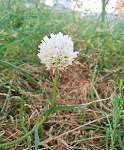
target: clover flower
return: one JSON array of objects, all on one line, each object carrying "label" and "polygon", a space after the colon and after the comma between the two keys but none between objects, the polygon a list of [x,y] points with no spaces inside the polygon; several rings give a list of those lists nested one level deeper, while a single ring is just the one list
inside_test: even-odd
[{"label": "clover flower", "polygon": [[65,69],[63,68],[69,65],[72,65],[72,61],[77,57],[78,52],[73,52],[73,43],[71,39],[68,35],[63,35],[60,31],[59,33],[54,35],[55,34],[51,33],[51,38],[48,38],[47,35],[41,41],[42,43],[38,46],[40,49],[38,55],[38,56],[41,60],[41,64],[42,63],[46,64],[47,68],[47,70],[51,68],[53,69],[53,73],[55,69],[60,70],[58,69],[63,70]]}]

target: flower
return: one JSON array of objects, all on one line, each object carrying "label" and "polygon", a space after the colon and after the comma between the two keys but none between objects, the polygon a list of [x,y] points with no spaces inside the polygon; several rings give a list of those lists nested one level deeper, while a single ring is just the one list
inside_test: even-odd
[{"label": "flower", "polygon": [[42,39],[44,40],[41,40],[41,44],[38,46],[40,49],[38,55],[38,56],[41,60],[41,64],[42,63],[46,64],[47,68],[47,70],[51,68],[52,66],[53,70],[53,71],[57,69],[60,70],[58,69],[64,70],[64,67],[67,67],[68,65],[72,65],[72,61],[77,57],[78,52],[73,52],[73,43],[71,39],[68,35],[63,35],[60,31],[59,33],[54,35],[55,34],[51,33],[51,38],[48,38],[47,35]]}]

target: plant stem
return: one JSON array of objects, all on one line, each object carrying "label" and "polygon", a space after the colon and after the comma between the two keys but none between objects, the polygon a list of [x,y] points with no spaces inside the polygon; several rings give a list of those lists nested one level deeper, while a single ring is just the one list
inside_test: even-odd
[{"label": "plant stem", "polygon": [[[56,92],[57,82],[58,72],[56,69],[55,74],[54,88],[53,92],[52,105],[51,103],[50,111],[48,111],[44,117],[38,125],[38,128],[43,124],[48,117],[52,110],[54,106],[56,97]],[[0,144],[0,148],[2,148],[14,145],[22,141],[32,134],[35,130],[35,126],[33,129],[20,138],[14,141],[6,143]]]},{"label": "plant stem", "polygon": [[53,95],[51,107],[52,109],[54,107],[56,96],[56,92],[57,82],[58,72],[59,71],[55,70],[55,77],[54,84]]}]

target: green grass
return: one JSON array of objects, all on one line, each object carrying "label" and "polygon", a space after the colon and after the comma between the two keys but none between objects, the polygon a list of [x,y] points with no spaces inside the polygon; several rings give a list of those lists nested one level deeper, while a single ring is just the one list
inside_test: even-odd
[{"label": "green grass", "polygon": [[[93,111],[95,115],[94,124],[90,124],[86,125],[86,116],[92,115],[89,110],[82,110],[78,113],[73,114],[66,112],[72,117],[78,116],[80,119],[79,127],[84,124],[83,132],[86,133],[83,137],[86,144],[87,149],[92,149],[91,144],[102,149],[111,149],[118,148],[123,149],[124,145],[123,140],[123,131],[124,127],[123,122],[124,121],[122,109],[124,98],[123,96],[124,86],[124,26],[123,28],[124,20],[114,20],[108,23],[105,18],[106,16],[104,9],[100,18],[94,19],[93,16],[89,17],[88,16],[82,17],[76,12],[63,8],[59,8],[55,6],[51,8],[42,4],[38,5],[38,1],[35,1],[33,8],[25,8],[25,0],[18,1],[18,0],[10,1],[12,0],[1,0],[0,3],[0,75],[0,121],[4,127],[5,123],[1,118],[6,117],[6,121],[8,121],[7,116],[9,116],[13,123],[8,124],[10,128],[15,128],[17,123],[20,129],[22,124],[24,130],[26,133],[34,127],[32,126],[28,129],[29,123],[35,123],[38,121],[34,116],[34,120],[30,121],[26,120],[26,113],[30,113],[29,109],[31,105],[35,107],[36,102],[40,94],[46,95],[49,101],[42,104],[44,110],[48,107],[51,102],[51,94],[47,92],[47,88],[39,84],[39,80],[42,80],[42,83],[48,83],[53,87],[53,80],[45,70],[37,57],[38,50],[38,46],[45,35],[50,36],[51,33],[56,33],[61,32],[64,34],[68,34],[67,30],[68,26],[70,32],[74,29],[74,24],[78,25],[72,34],[74,38],[74,51],[79,51],[79,63],[81,69],[85,67],[87,75],[90,75],[91,80],[89,84],[90,87],[87,96],[86,103],[93,102]],[[109,96],[113,95],[111,108],[108,108],[112,111],[106,111],[100,107],[96,101],[99,97],[99,101],[108,97],[102,92],[104,88],[110,90]],[[76,144],[74,139],[71,140],[72,145],[68,142],[73,150],[76,147],[81,148],[80,138],[82,130],[77,129],[81,131],[77,133],[77,140],[79,144]],[[33,88],[31,89],[27,90],[22,86],[25,81]],[[31,143],[33,146],[35,140],[30,140],[28,137],[28,143],[25,148],[30,147],[31,150]],[[68,131],[67,130],[68,125],[63,125],[61,134]],[[57,132],[58,124],[53,131],[53,137],[58,136]],[[27,104],[28,110],[21,104],[20,106],[20,99],[23,99],[23,103]],[[0,134],[0,141],[2,144],[6,137],[5,137]],[[95,138],[101,136],[101,140],[99,142],[95,142]],[[95,92],[93,87],[99,85],[99,89]],[[43,133],[40,138],[43,139],[44,130],[42,126]],[[80,42],[83,42],[80,50],[79,48]],[[41,149],[47,145],[41,144]],[[109,86],[112,82],[115,87]],[[21,119],[24,114],[24,123]],[[73,127],[77,128],[74,121]],[[38,110],[41,116],[40,106]],[[56,112],[56,118],[60,116]],[[18,110],[22,110],[19,115]],[[60,124],[64,124],[62,119]],[[49,136],[45,135],[48,140]],[[86,62],[86,66],[84,66],[85,60]],[[26,109],[24,113],[22,109]],[[91,131],[95,132],[91,135]],[[50,142],[48,146],[52,146]],[[33,134],[32,139],[35,138]],[[12,100],[14,97],[14,103]],[[89,119],[88,121],[94,121]],[[94,143],[91,143],[93,139]],[[50,125],[48,126],[51,130]],[[53,142],[55,145],[56,141]],[[105,6],[105,1],[103,0]]]}]

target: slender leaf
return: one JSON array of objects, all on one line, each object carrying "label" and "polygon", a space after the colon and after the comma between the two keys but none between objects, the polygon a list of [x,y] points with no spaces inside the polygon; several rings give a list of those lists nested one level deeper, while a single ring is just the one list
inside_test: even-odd
[{"label": "slender leaf", "polygon": [[0,60],[1,64],[0,62],[0,66],[8,68],[14,69],[20,72],[24,75],[30,80],[31,80],[36,83],[36,84],[40,86],[47,96],[51,103],[51,100],[47,93],[46,92],[41,86],[40,84],[38,84],[38,83],[34,78],[30,76],[30,74],[26,72],[17,66],[11,63],[6,61]]},{"label": "slender leaf", "polygon": [[[25,132],[26,133],[28,133],[25,127],[23,122],[22,121],[22,115],[24,108],[25,110],[24,106],[25,108],[24,104],[24,100],[25,99],[21,98],[21,102],[20,113],[20,119],[21,125],[23,129]],[[31,144],[29,136],[27,137],[29,150],[31,150]]]},{"label": "slender leaf", "polygon": [[[52,84],[54,83],[48,82],[51,81],[51,79],[46,76],[42,71],[40,71],[36,68],[27,63],[25,63],[27,62],[37,63],[40,64],[37,62],[27,59],[23,58],[18,58],[14,57],[16,58],[1,58],[1,60],[11,60],[19,62],[23,64],[26,64],[27,65],[38,72],[42,75],[49,80],[49,81],[48,81],[45,79],[41,77],[37,77],[39,76],[36,77],[39,78],[43,80]],[[42,65],[42,64],[41,62],[40,65]],[[34,74],[31,75],[35,76]],[[17,60],[16,61],[16,59],[17,59]],[[24,61],[25,61],[27,61],[25,62]]]},{"label": "slender leaf", "polygon": [[0,48],[0,51],[5,48],[20,42],[23,41],[32,39],[41,37],[39,36],[31,36],[33,37],[24,38],[20,39],[5,45],[4,46]]},{"label": "slender leaf", "polygon": [[0,66],[2,66],[8,68],[14,69],[17,70],[25,75],[27,78],[33,80],[36,84],[36,80],[33,78],[26,72],[17,66],[9,62],[0,60],[1,64],[0,62]]},{"label": "slender leaf", "polygon": [[78,105],[64,106],[55,106],[53,107],[53,111],[57,111],[66,110],[74,109],[86,107],[88,104],[80,104],[82,105]]},{"label": "slender leaf", "polygon": [[20,99],[21,101],[21,97],[19,96],[13,96],[7,99]]},{"label": "slender leaf", "polygon": [[106,135],[106,150],[108,150],[108,142],[109,134],[109,130],[107,128]]},{"label": "slender leaf", "polygon": [[124,150],[124,146],[121,139],[121,130],[119,130],[118,139],[119,137],[119,143],[122,150]]},{"label": "slender leaf", "polygon": [[38,125],[36,123],[35,132],[35,150],[39,149],[38,148],[39,141],[38,130]]}]

